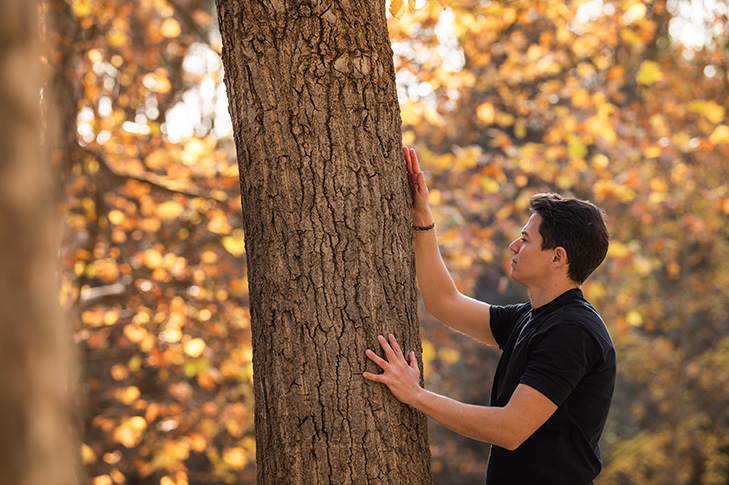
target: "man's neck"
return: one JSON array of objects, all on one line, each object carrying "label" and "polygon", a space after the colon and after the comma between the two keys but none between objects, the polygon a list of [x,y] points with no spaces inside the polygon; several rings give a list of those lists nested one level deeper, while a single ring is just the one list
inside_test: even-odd
[{"label": "man's neck", "polygon": [[527,288],[532,308],[535,309],[540,307],[550,302],[571,289],[581,288],[581,285],[571,280],[559,280],[553,281],[536,288]]}]

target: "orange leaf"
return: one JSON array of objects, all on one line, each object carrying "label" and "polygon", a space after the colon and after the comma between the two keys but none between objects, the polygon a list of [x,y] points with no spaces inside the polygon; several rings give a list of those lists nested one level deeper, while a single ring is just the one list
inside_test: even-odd
[{"label": "orange leaf", "polygon": [[403,0],[391,0],[390,11],[391,15],[397,19],[401,19],[404,14],[405,10],[405,5]]}]

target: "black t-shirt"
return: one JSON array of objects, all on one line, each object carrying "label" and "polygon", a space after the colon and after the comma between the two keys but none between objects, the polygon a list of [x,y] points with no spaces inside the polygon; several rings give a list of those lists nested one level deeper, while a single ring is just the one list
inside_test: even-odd
[{"label": "black t-shirt", "polygon": [[523,383],[542,393],[559,407],[554,414],[517,449],[510,451],[494,445],[491,449],[486,480],[488,485],[516,484],[533,485],[563,484],[574,485],[590,484],[600,471],[602,464],[598,442],[606,421],[614,388],[616,372],[616,360],[614,347],[606,326],[594,307],[585,299],[580,289],[571,289],[545,305],[533,310],[528,303],[504,306],[492,306],[490,312],[491,330],[496,341],[503,352],[495,373],[491,395],[491,405],[502,407],[507,404],[519,383]]}]

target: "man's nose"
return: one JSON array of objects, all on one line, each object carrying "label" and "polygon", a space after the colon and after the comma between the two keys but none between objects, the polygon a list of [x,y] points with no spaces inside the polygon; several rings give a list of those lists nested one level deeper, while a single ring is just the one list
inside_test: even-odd
[{"label": "man's nose", "polygon": [[519,249],[519,239],[517,239],[510,244],[509,249],[513,251],[514,253],[518,253]]}]

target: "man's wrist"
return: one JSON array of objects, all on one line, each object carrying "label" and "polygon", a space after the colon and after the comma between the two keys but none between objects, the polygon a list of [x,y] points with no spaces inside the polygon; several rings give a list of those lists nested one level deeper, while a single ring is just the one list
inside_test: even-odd
[{"label": "man's wrist", "polygon": [[423,410],[423,404],[427,398],[428,392],[425,388],[419,387],[418,389],[411,397],[408,401],[407,404],[421,411]]},{"label": "man's wrist", "polygon": [[415,226],[424,227],[432,225],[434,221],[431,213],[428,210],[426,213],[418,214],[412,214],[412,225]]},{"label": "man's wrist", "polygon": [[434,222],[426,226],[421,226],[413,225],[413,230],[416,232],[427,232],[432,230],[436,227]]}]

